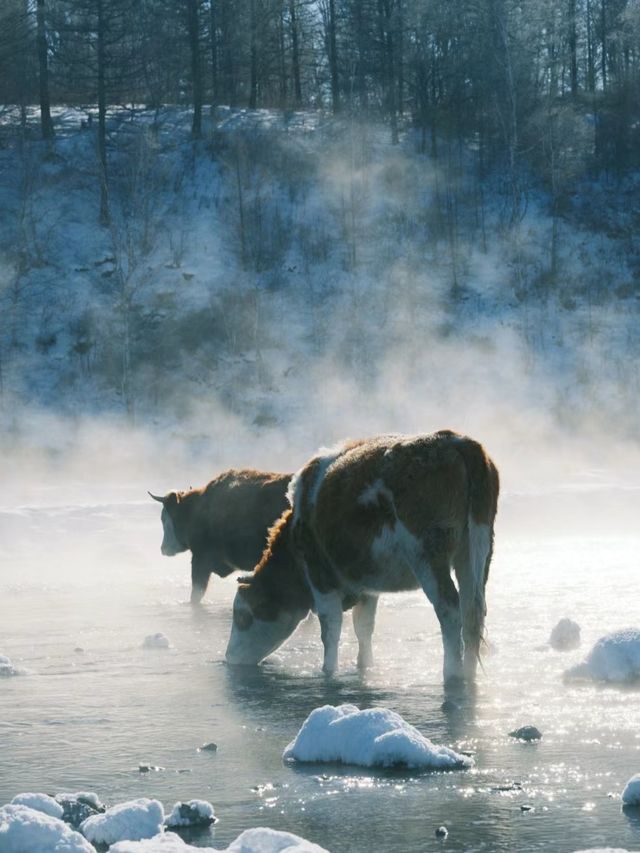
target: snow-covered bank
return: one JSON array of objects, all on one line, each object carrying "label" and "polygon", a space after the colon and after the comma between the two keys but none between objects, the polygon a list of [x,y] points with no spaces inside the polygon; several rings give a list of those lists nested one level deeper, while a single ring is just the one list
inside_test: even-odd
[{"label": "snow-covered bank", "polygon": [[640,679],[640,629],[630,628],[614,632],[599,639],[588,654],[584,662],[580,663],[566,671],[565,675],[568,680],[585,680],[602,681],[616,683],[627,683]]},{"label": "snow-covered bank", "polygon": [[301,762],[338,763],[358,765],[368,767],[388,767],[403,766],[428,770],[445,770],[469,768],[475,763],[470,757],[460,754],[449,748],[435,745],[395,712],[382,708],[369,709],[361,711],[353,705],[346,704],[338,706],[325,706],[315,709],[306,720],[295,739],[286,748],[283,754],[285,760]]}]

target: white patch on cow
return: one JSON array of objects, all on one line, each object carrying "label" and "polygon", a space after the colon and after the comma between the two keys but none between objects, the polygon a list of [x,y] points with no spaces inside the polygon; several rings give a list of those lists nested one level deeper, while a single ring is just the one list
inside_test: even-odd
[{"label": "white patch on cow", "polygon": [[[330,448],[321,448],[312,461],[319,461],[313,473],[313,481],[310,485],[308,493],[309,505],[314,505],[323,480],[329,468],[341,455],[344,451],[346,443],[344,441]],[[301,505],[301,491],[303,479],[302,475],[310,463],[306,465],[292,476],[287,491],[287,498],[293,510],[293,519],[294,523],[298,521]]]},{"label": "white patch on cow", "polygon": [[382,479],[378,478],[372,484],[368,485],[358,497],[357,503],[364,506],[371,505],[377,505],[382,496],[393,504],[393,495],[390,489],[384,483]]},{"label": "white patch on cow", "polygon": [[367,596],[357,602],[352,611],[352,616],[355,633],[358,640],[359,648],[357,663],[359,670],[373,666],[372,637],[375,626],[375,617],[378,599],[377,596]]},{"label": "white patch on cow", "polygon": [[342,608],[342,597],[336,590],[324,595],[311,586],[316,612],[320,621],[321,629],[321,635],[324,651],[323,671],[330,676],[335,673],[338,667],[338,650],[341,633],[343,613]]},{"label": "white patch on cow", "polygon": [[187,547],[178,540],[172,519],[167,509],[163,508],[161,515],[161,520],[163,527],[163,540],[161,546],[161,553],[166,556],[172,556],[187,550]]},{"label": "white patch on cow", "polygon": [[388,525],[383,526],[371,545],[372,571],[364,591],[377,592],[414,589],[419,585],[415,571],[424,559],[422,543],[398,519],[392,527]]}]

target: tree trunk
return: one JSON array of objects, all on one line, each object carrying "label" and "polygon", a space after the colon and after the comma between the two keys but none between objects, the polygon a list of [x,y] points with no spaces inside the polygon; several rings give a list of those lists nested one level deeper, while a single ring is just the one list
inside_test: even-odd
[{"label": "tree trunk", "polygon": [[568,43],[570,58],[570,85],[572,97],[575,99],[578,93],[578,74],[577,51],[576,14],[576,0],[569,0],[568,15]]},{"label": "tree trunk", "polygon": [[296,0],[289,0],[289,15],[290,31],[292,47],[292,70],[294,89],[294,95],[295,105],[299,108],[302,104],[301,75],[300,68],[299,43],[296,8]]},{"label": "tree trunk", "polygon": [[193,108],[192,137],[196,139],[202,136],[202,113],[203,91],[200,55],[200,32],[198,10],[198,0],[187,0],[187,22],[191,62]]},{"label": "tree trunk", "polygon": [[216,106],[219,101],[218,59],[217,24],[217,4],[218,0],[210,0],[210,42],[211,64],[211,84],[212,88],[211,95],[211,102],[212,106]]},{"label": "tree trunk", "polygon": [[336,32],[337,28],[336,21],[335,0],[329,0],[329,19],[328,24],[329,30],[328,34],[329,52],[330,77],[331,83],[332,109],[335,114],[340,110],[340,102],[337,49],[337,37]]},{"label": "tree trunk", "polygon": [[106,137],[106,25],[104,4],[105,0],[97,0],[97,87],[98,109],[98,145],[100,180],[100,223],[105,226],[109,225],[110,219],[108,188]]},{"label": "tree trunk", "polygon": [[49,80],[48,69],[48,52],[46,32],[45,7],[45,0],[37,0],[37,47],[39,71],[39,88],[41,131],[43,139],[48,140],[53,139],[54,131],[50,111]]},{"label": "tree trunk", "polygon": [[256,8],[256,0],[250,0],[250,86],[249,109],[256,109],[257,105],[257,92],[258,88],[257,71],[257,31]]}]

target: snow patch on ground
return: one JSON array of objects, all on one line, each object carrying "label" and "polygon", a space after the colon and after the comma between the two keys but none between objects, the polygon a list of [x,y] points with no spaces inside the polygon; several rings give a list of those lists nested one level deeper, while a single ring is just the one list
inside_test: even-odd
[{"label": "snow patch on ground", "polygon": [[583,662],[567,670],[565,676],[570,679],[602,681],[622,683],[640,679],[640,629],[625,629],[614,632],[599,639],[595,644]]},{"label": "snow patch on ground", "polygon": [[326,705],[316,709],[309,715],[295,739],[286,748],[283,754],[284,759],[303,762],[340,763],[371,767],[375,766],[390,767],[398,765],[416,768],[446,770],[472,767],[474,762],[471,758],[457,753],[449,748],[436,746],[394,711],[378,708],[361,711],[353,705],[345,704],[337,706]]},{"label": "snow patch on ground", "polygon": [[64,811],[62,806],[52,797],[46,794],[26,792],[16,795],[11,802],[12,805],[22,805],[56,818],[61,819]]},{"label": "snow patch on ground", "polygon": [[216,821],[213,807],[209,802],[201,800],[191,800],[186,802],[176,802],[171,813],[165,822],[167,827],[184,827],[208,825]]},{"label": "snow patch on ground", "polygon": [[160,801],[141,798],[113,806],[103,814],[94,815],[86,819],[80,826],[80,831],[92,842],[96,844],[114,844],[120,841],[134,841],[150,838],[161,832],[164,821],[164,810]]},{"label": "snow patch on ground", "polygon": [[170,643],[168,638],[161,632],[158,632],[154,634],[146,636],[143,642],[143,648],[150,648],[165,649],[170,648]]},{"label": "snow patch on ground", "polygon": [[629,779],[622,793],[622,801],[624,805],[631,806],[640,806],[640,772]]},{"label": "snow patch on ground", "polygon": [[95,853],[95,848],[81,835],[59,819],[21,804],[10,804],[0,808],[0,850],[4,853],[45,853],[50,850],[59,853]]}]

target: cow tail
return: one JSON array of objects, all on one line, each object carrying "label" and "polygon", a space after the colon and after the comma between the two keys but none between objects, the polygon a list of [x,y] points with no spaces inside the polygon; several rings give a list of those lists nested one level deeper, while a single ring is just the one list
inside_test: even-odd
[{"label": "cow tail", "polygon": [[482,646],[485,645],[485,627],[486,607],[485,590],[493,551],[494,533],[494,525],[499,489],[499,478],[497,469],[480,444],[469,439],[462,439],[459,448],[464,459],[467,471],[469,500],[468,505],[467,530],[468,542],[468,581],[470,588],[466,597],[467,602],[463,616],[465,644],[470,644],[477,660],[480,660]]}]

